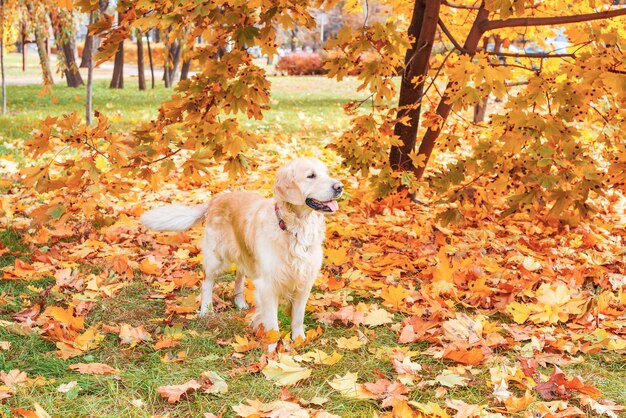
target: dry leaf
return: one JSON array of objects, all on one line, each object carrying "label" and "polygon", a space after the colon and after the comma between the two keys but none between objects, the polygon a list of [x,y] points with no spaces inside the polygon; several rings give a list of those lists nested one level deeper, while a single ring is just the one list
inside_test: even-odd
[{"label": "dry leaf", "polygon": [[111,374],[115,374],[119,373],[117,369],[103,363],[77,363],[69,366],[69,368],[82,374],[103,375]]},{"label": "dry leaf", "polygon": [[309,378],[312,370],[302,366],[295,362],[294,358],[285,354],[279,353],[278,356],[278,361],[273,360],[269,360],[267,366],[262,371],[268,380],[272,380],[277,386],[288,386],[293,385],[299,381]]},{"label": "dry leaf", "polygon": [[161,386],[157,388],[158,393],[163,397],[166,398],[169,403],[175,403],[180,400],[181,396],[191,391],[194,391],[201,388],[201,384],[195,380],[191,380],[183,384],[177,385]]}]

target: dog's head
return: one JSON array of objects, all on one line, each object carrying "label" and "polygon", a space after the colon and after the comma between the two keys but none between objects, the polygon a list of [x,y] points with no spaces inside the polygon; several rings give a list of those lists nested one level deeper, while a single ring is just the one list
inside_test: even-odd
[{"label": "dog's head", "polygon": [[296,206],[306,206],[313,210],[323,212],[334,212],[339,209],[336,200],[343,192],[343,184],[337,180],[329,176],[327,167],[317,158],[305,157],[295,159],[285,166],[278,170],[274,187],[274,193],[277,200],[289,203]]}]

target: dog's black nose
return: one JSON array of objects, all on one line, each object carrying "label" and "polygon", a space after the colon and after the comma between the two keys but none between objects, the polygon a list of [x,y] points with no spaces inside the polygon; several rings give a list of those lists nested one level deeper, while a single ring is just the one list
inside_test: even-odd
[{"label": "dog's black nose", "polygon": [[343,192],[344,188],[343,184],[339,182],[336,182],[332,187],[333,190],[337,196],[341,194]]}]

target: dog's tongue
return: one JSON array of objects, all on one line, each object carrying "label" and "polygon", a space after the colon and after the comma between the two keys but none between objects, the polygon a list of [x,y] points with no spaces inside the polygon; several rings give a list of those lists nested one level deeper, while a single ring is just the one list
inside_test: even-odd
[{"label": "dog's tongue", "polygon": [[333,212],[337,211],[339,207],[337,201],[331,200],[332,201],[320,202],[321,203],[328,208]]}]

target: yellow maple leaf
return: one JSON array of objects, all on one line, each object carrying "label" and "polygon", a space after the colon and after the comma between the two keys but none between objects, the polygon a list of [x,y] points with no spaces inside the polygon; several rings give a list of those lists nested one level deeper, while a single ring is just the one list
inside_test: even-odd
[{"label": "yellow maple leaf", "polygon": [[343,356],[335,351],[330,355],[320,350],[316,349],[314,350],[295,357],[296,359],[300,359],[303,361],[311,361],[315,364],[333,365],[340,361]]},{"label": "yellow maple leaf", "polygon": [[373,327],[385,324],[392,323],[393,321],[393,314],[381,308],[377,308],[368,312],[365,316],[362,323],[368,326]]},{"label": "yellow maple leaf", "polygon": [[399,286],[392,286],[382,289],[381,294],[382,299],[383,297],[383,304],[396,310],[401,310],[404,306],[404,301],[409,294],[402,286],[398,285]]},{"label": "yellow maple leaf", "polygon": [[337,347],[341,349],[354,350],[361,348],[366,342],[359,340],[358,336],[354,336],[350,338],[341,337],[336,340]]},{"label": "yellow maple leaf", "polygon": [[366,391],[361,383],[357,383],[358,377],[358,373],[347,372],[346,375],[342,376],[336,375],[334,379],[328,382],[330,386],[342,395],[349,398],[358,399],[370,399],[374,396]]},{"label": "yellow maple leaf", "polygon": [[294,358],[288,355],[280,353],[278,356],[278,361],[273,360],[269,360],[267,366],[262,371],[266,378],[273,381],[277,386],[288,386],[293,385],[299,381],[309,378],[311,374],[311,369],[302,366],[295,361]]}]

